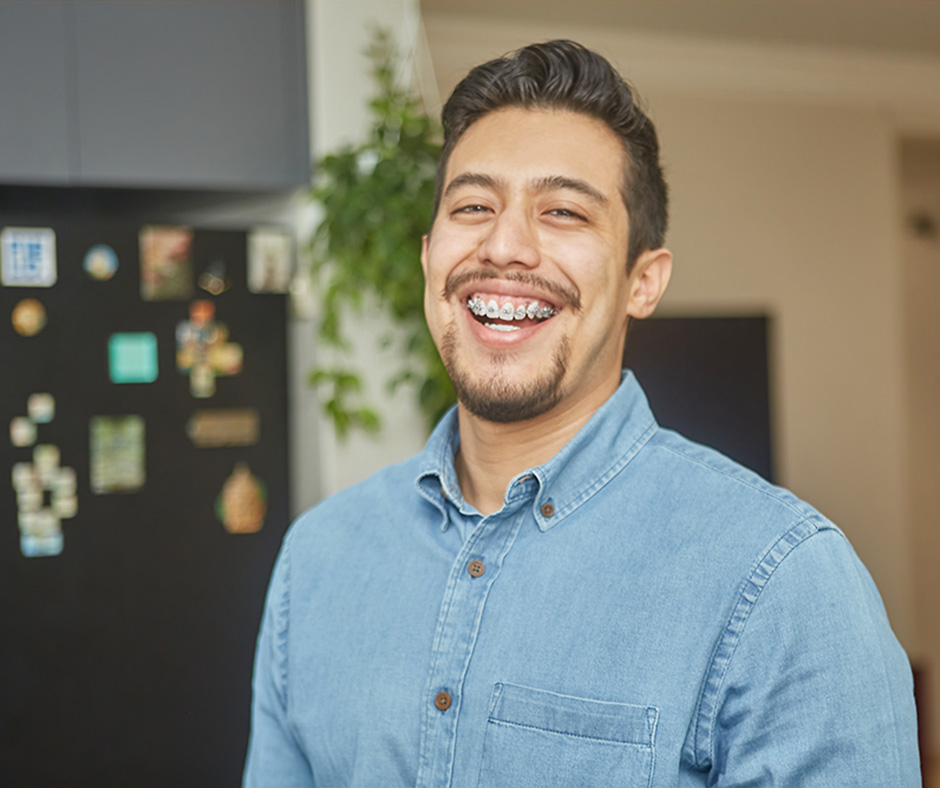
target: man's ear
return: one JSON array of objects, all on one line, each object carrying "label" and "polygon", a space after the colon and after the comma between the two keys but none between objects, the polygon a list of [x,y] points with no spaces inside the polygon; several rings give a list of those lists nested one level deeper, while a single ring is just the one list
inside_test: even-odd
[{"label": "man's ear", "polygon": [[627,310],[628,316],[635,318],[646,318],[652,314],[660,301],[670,280],[673,259],[672,254],[668,249],[660,248],[653,250],[648,250],[639,256],[629,276],[630,295]]},{"label": "man's ear", "polygon": [[421,263],[424,273],[425,279],[427,279],[427,258],[429,238],[429,234],[424,234],[422,237]]}]

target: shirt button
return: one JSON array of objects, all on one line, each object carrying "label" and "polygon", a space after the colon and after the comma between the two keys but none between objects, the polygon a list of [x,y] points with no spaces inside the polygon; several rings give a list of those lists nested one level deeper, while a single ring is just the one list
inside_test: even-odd
[{"label": "shirt button", "polygon": [[485,567],[484,563],[478,560],[474,560],[469,563],[467,569],[470,575],[475,578],[482,576],[485,572]]},{"label": "shirt button", "polygon": [[442,712],[447,710],[451,706],[452,700],[450,695],[445,692],[440,692],[435,699],[435,706]]},{"label": "shirt button", "polygon": [[550,503],[546,503],[541,506],[541,512],[544,517],[549,518],[553,516],[554,512],[554,506]]}]

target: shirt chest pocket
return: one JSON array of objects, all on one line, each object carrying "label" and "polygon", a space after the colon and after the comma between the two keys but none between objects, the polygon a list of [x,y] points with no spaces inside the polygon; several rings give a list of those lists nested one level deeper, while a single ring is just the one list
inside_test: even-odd
[{"label": "shirt chest pocket", "polygon": [[616,703],[580,698],[516,685],[497,683],[492,694],[486,728],[478,788],[555,788],[611,786],[626,788],[647,788],[653,779],[654,741],[658,712],[655,707]]}]

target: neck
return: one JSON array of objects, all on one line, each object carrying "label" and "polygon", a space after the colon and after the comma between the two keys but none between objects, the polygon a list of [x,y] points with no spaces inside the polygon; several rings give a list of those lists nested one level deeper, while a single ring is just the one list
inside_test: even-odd
[{"label": "neck", "polygon": [[504,424],[484,420],[472,414],[461,404],[458,409],[458,420],[460,433],[460,448],[455,458],[455,467],[462,494],[465,500],[486,516],[502,508],[507,486],[514,477],[525,470],[545,463],[557,454],[577,433],[598,409],[617,390],[615,384],[612,388],[596,389],[588,401],[561,405],[542,415],[529,420]]}]

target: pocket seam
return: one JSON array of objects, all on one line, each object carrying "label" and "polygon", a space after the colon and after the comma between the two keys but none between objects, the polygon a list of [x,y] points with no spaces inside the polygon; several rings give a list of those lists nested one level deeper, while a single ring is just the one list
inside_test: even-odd
[{"label": "pocket seam", "polygon": [[[654,706],[616,701],[607,701],[561,693],[523,685],[503,682],[495,682],[487,713],[487,722],[511,726],[522,729],[566,735],[582,740],[632,745],[655,750],[655,736],[658,725],[659,709]],[[591,718],[595,717],[591,707],[603,709],[619,709],[621,714],[629,710],[633,713],[641,713],[646,727],[643,733],[631,738],[621,738],[606,730],[591,731],[594,735],[546,726],[552,720],[525,719],[529,714],[508,713],[502,706],[504,690],[510,690],[518,696],[536,699],[549,698],[551,705],[555,705],[555,699],[559,699],[563,705],[573,701],[587,710]],[[584,712],[574,712],[580,716]]]},{"label": "pocket seam", "polygon": [[576,733],[514,722],[500,719],[492,717],[488,717],[488,723],[496,725],[550,733],[609,745],[634,747],[649,750],[654,750],[654,745],[645,743],[632,742],[605,738],[598,738]]}]

